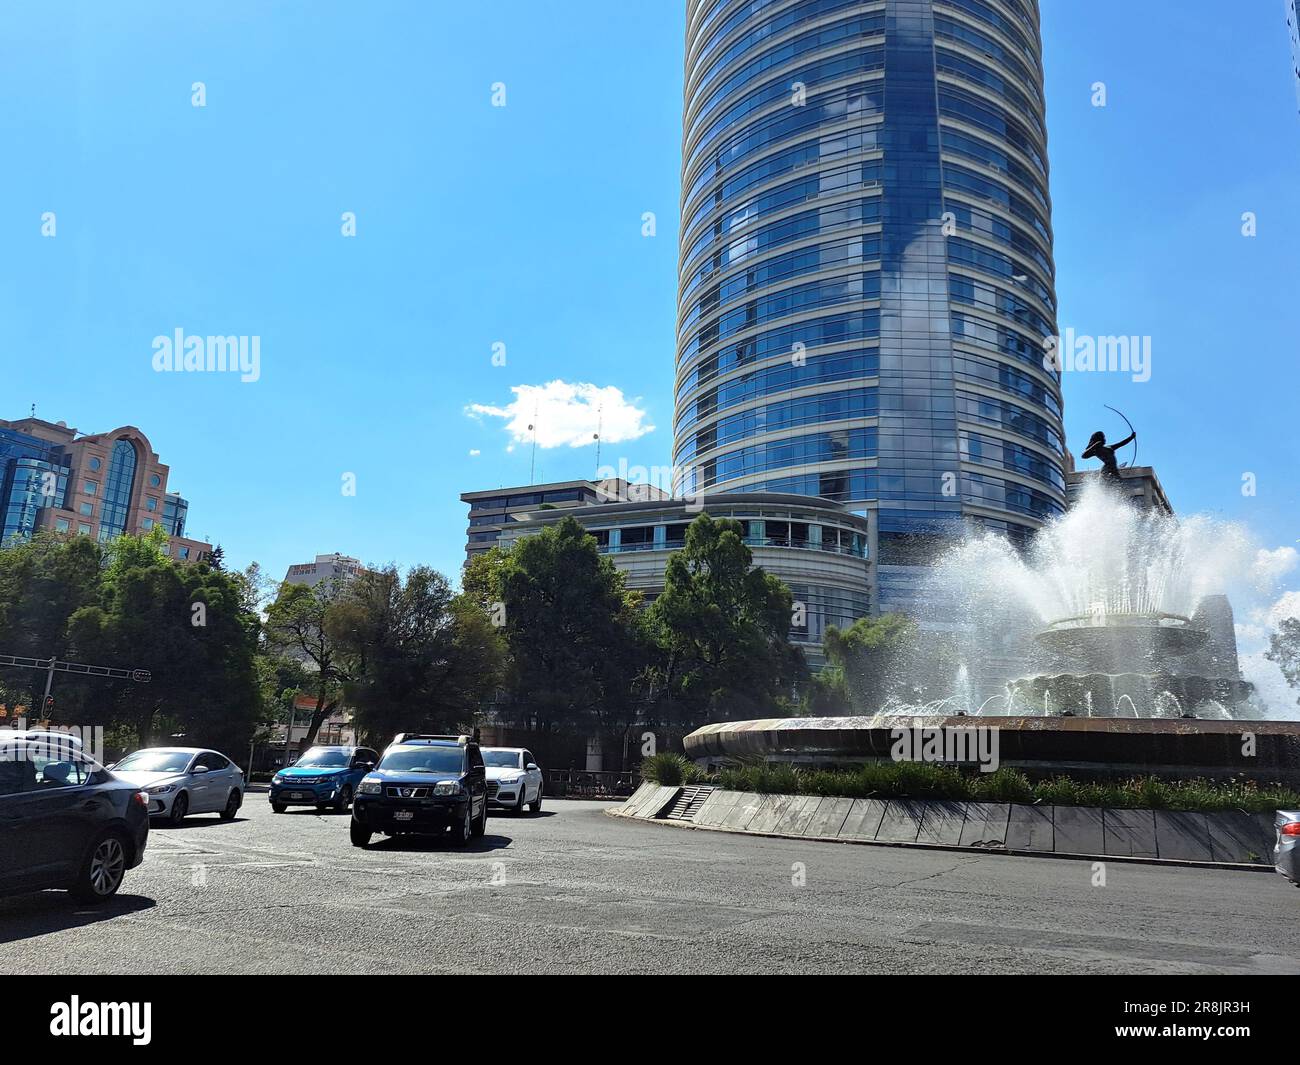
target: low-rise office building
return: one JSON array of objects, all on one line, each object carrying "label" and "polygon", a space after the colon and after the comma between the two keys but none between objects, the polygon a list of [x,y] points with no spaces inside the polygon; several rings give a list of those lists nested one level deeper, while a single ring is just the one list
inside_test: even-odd
[{"label": "low-rise office building", "polygon": [[289,567],[283,580],[282,584],[314,586],[326,581],[337,582],[346,581],[363,570],[361,560],[335,552],[335,553],[317,555],[312,563],[294,564]]},{"label": "low-rise office building", "polygon": [[565,509],[516,512],[498,536],[504,548],[570,515],[594,536],[600,549],[625,576],[628,588],[641,591],[650,603],[662,592],[668,556],[683,547],[688,526],[702,510],[715,519],[731,518],[741,522],[754,563],[790,586],[796,605],[790,632],[792,641],[803,647],[811,665],[817,669],[823,662],[822,643],[827,625],[845,628],[871,611],[871,591],[868,520],[831,501],[806,496],[771,493],[726,493],[695,501],[672,497]]},{"label": "low-rise office building", "polygon": [[521,516],[526,516],[541,508],[567,510],[604,504],[613,501],[668,499],[670,494],[650,484],[633,484],[620,478],[610,478],[605,480],[577,480],[501,488],[463,493],[460,497],[470,508],[466,552],[466,561],[496,545],[501,532]]},{"label": "low-rise office building", "polygon": [[169,538],[163,550],[182,561],[199,561],[211,552],[211,544],[185,536],[189,502],[169,487],[170,468],[162,463],[145,435],[135,426],[123,426],[106,433],[82,434],[65,424],[31,417],[14,421],[0,420],[0,545],[28,539],[38,530],[92,536],[102,543],[122,534],[144,535],[161,526]]}]

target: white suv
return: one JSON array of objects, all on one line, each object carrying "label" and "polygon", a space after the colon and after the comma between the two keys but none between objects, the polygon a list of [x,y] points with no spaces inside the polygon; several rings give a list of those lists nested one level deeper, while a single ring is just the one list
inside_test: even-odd
[{"label": "white suv", "polygon": [[504,748],[482,747],[481,752],[485,763],[489,806],[504,808],[520,814],[526,804],[534,814],[541,810],[543,790],[543,774],[530,751],[522,748]]}]

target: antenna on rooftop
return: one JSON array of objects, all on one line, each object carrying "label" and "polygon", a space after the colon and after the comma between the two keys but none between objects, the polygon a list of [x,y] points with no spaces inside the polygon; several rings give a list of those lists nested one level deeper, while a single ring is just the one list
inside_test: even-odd
[{"label": "antenna on rooftop", "polygon": [[536,483],[535,476],[535,466],[537,439],[536,425],[538,416],[538,406],[535,406],[534,421],[528,425],[529,432],[532,432],[532,455],[530,463],[530,484]]}]

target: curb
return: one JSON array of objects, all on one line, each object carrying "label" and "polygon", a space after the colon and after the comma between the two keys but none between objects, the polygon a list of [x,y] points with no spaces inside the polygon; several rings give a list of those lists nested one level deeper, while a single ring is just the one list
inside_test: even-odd
[{"label": "curb", "polygon": [[1013,850],[1002,847],[969,847],[901,841],[885,841],[740,830],[693,824],[688,822],[623,815],[615,806],[604,810],[605,815],[626,821],[701,832],[716,832],[762,838],[837,844],[851,846],[866,846],[1016,857],[1029,857],[1062,860],[1095,861],[1229,871],[1275,873],[1273,866],[1255,863],[1222,863],[1083,853],[1060,853],[1053,851]]},{"label": "curb", "polygon": [[1271,816],[1240,811],[1188,812],[908,799],[873,799],[738,792],[703,786],[662,786],[646,781],[622,806],[605,808],[608,815],[690,828],[770,838],[1056,858],[1245,871],[1275,871],[1269,859],[1275,839]]}]

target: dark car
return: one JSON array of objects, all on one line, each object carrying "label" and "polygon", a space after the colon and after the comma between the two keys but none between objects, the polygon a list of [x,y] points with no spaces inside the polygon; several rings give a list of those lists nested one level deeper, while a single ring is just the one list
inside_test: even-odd
[{"label": "dark car", "polygon": [[483,758],[478,745],[465,736],[439,736],[424,734],[399,734],[386,749],[377,767],[362,779],[356,790],[350,827],[352,845],[365,848],[375,833],[391,835],[412,834],[440,834],[450,829],[453,843],[461,847],[485,832],[487,811],[487,788]]},{"label": "dark car", "polygon": [[65,742],[0,736],[0,895],[51,888],[65,888],[82,901],[103,902],[119,889],[125,873],[143,860],[149,828],[148,797],[138,786],[122,781],[76,746]]},{"label": "dark car", "polygon": [[270,804],[274,813],[282,813],[289,805],[313,805],[322,811],[330,807],[339,812],[345,812],[352,801],[357,786],[366,773],[374,768],[379,759],[377,752],[366,746],[312,746],[292,765],[276,773],[272,780],[269,795]]}]

